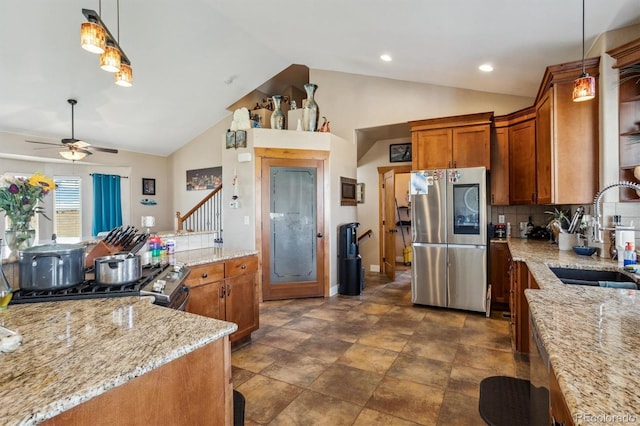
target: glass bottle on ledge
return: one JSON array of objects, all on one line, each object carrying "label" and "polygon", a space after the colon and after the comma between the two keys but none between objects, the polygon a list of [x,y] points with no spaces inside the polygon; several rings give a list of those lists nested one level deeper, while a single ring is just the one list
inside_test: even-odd
[{"label": "glass bottle on ledge", "polygon": [[0,311],[5,310],[7,307],[13,295],[12,288],[6,277],[4,273],[3,267],[2,254],[2,241],[0,238]]}]

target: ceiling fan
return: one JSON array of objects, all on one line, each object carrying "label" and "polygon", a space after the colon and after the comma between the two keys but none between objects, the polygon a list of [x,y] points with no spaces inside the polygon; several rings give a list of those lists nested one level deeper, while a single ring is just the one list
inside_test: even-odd
[{"label": "ceiling fan", "polygon": [[74,133],[74,107],[77,103],[77,100],[73,99],[68,99],[67,101],[71,106],[71,123],[72,125],[71,138],[65,138],[61,139],[61,145],[55,143],[27,140],[26,142],[31,143],[48,145],[67,148],[59,153],[63,158],[74,161],[81,160],[87,156],[93,154],[92,150],[109,153],[118,153],[118,149],[105,148],[94,146],[84,141],[75,138]]}]

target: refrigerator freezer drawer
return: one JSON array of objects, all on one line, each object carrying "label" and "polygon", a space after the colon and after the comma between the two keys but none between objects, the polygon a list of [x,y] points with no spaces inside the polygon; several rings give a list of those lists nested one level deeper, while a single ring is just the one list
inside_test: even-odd
[{"label": "refrigerator freezer drawer", "polygon": [[448,307],[459,309],[482,312],[486,312],[487,308],[486,294],[487,290],[487,251],[486,246],[480,245],[449,245],[448,250],[449,265],[448,272]]},{"label": "refrigerator freezer drawer", "polygon": [[447,246],[444,244],[412,244],[412,280],[411,284],[412,294],[412,303],[434,306],[447,307],[446,275],[447,269]]}]

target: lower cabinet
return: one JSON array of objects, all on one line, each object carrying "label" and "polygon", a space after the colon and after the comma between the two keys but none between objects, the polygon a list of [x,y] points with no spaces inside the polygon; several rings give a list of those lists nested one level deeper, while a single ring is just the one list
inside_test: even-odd
[{"label": "lower cabinet", "polygon": [[246,337],[259,328],[259,308],[257,287],[258,281],[258,260],[257,255],[253,255],[205,264],[191,267],[191,272],[185,282],[190,288],[190,296],[185,308],[187,312],[236,323],[239,329],[229,337],[232,343]]},{"label": "lower cabinet", "polygon": [[554,425],[573,426],[574,424],[573,420],[563,395],[560,389],[555,373],[552,366],[550,366],[549,379],[550,379],[549,390],[551,423]]},{"label": "lower cabinet", "polygon": [[489,264],[489,272],[491,288],[491,303],[492,309],[506,309],[509,305],[510,288],[508,271],[509,263],[509,250],[506,242],[498,242],[490,241]]},{"label": "lower cabinet", "polygon": [[92,425],[187,425],[202,424],[205,418],[208,425],[231,425],[233,421],[233,390],[231,378],[231,354],[228,336],[222,338],[113,388],[42,423],[47,426]]},{"label": "lower cabinet", "polygon": [[509,299],[510,315],[510,321],[512,340],[512,346],[516,352],[529,353],[529,310],[524,291],[529,285],[530,277],[528,269],[525,263],[511,259],[509,269],[510,295]]}]

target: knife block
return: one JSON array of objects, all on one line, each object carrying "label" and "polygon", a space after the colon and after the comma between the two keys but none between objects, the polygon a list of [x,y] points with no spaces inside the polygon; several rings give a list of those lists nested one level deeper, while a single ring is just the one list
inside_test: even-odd
[{"label": "knife block", "polygon": [[112,255],[117,252],[120,251],[119,247],[110,246],[102,241],[99,241],[90,251],[87,255],[85,259],[85,268],[89,268],[94,266],[94,260],[99,257],[108,256]]}]

